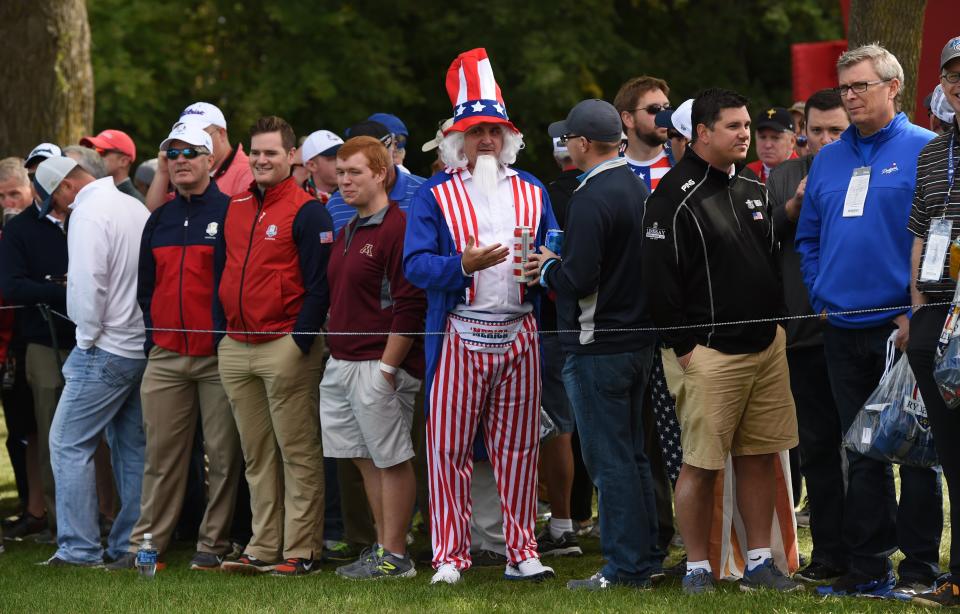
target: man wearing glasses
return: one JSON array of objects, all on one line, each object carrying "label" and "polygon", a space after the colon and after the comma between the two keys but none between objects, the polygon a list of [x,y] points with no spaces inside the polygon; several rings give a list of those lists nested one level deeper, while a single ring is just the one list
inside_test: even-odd
[{"label": "man wearing glasses", "polygon": [[136,157],[136,147],[131,137],[124,132],[112,129],[101,131],[97,136],[88,136],[81,139],[79,145],[93,149],[102,157],[108,173],[113,178],[118,190],[145,203],[145,198],[135,187],[130,176],[130,170]]},{"label": "man wearing glasses", "polygon": [[[401,210],[406,213],[414,195],[425,179],[419,176],[406,172],[396,163],[388,169],[386,188],[390,200],[398,203]],[[347,138],[362,136],[370,136],[379,140],[383,143],[393,158],[395,150],[395,137],[385,125],[378,121],[366,120],[348,128],[345,132]],[[356,212],[355,208],[347,204],[339,192],[335,192],[325,206],[333,219],[335,236],[352,219]]]},{"label": "man wearing glasses", "polygon": [[[960,191],[955,186],[958,132],[956,114],[960,109],[960,35],[948,41],[941,52],[941,86],[949,107],[954,113],[953,121],[945,125],[946,132],[929,143],[920,154],[916,189],[908,227],[913,237],[912,282],[914,305],[950,301],[956,282],[949,277],[949,257],[938,270],[930,270],[925,276],[923,265],[936,251],[931,242],[939,218],[952,221],[951,240],[960,235]],[[909,341],[908,355],[925,403],[939,459],[948,484],[951,501],[951,522],[960,522],[960,468],[958,451],[955,443],[960,435],[960,414],[946,407],[932,377],[935,352],[948,308],[944,306],[924,305],[923,309],[917,309],[911,323],[912,334]],[[950,547],[950,577],[933,591],[916,596],[915,601],[924,605],[941,606],[960,606],[960,539],[952,539]]]},{"label": "man wearing glasses", "polygon": [[199,415],[209,471],[205,513],[200,525],[196,553],[190,563],[191,569],[218,569],[231,546],[229,536],[240,471],[240,441],[231,409],[220,380],[213,333],[171,332],[175,329],[210,330],[212,326],[213,276],[214,247],[220,233],[229,200],[211,179],[213,141],[197,122],[177,123],[159,148],[166,154],[158,159],[178,189],[176,197],[152,213],[146,224],[140,246],[137,296],[146,327],[171,330],[147,331],[144,348],[148,361],[141,385],[144,430],[147,440],[139,521],[132,532],[130,550],[107,567],[112,570],[132,568],[144,533],[151,533],[158,551],[165,553],[173,537],[187,487],[188,467]]},{"label": "man wearing glasses", "polygon": [[649,76],[640,76],[627,81],[619,90],[614,100],[614,105],[620,115],[628,145],[624,155],[631,170],[643,180],[649,190],[653,192],[661,179],[675,163],[671,152],[664,147],[668,139],[667,129],[656,126],[655,121],[657,113],[670,107],[668,98],[669,88],[664,80]]},{"label": "man wearing glasses", "polygon": [[[904,77],[900,62],[882,46],[871,44],[846,52],[837,61],[839,92],[852,124],[836,142],[818,152],[808,176],[796,233],[796,245],[812,309],[828,318],[823,338],[833,396],[838,409],[841,430],[845,433],[883,374],[887,339],[896,330],[896,347],[905,350],[909,335],[911,249],[914,237],[907,229],[916,176],[918,153],[936,134],[912,124],[904,113],[898,112]],[[894,592],[903,595],[931,585],[938,574],[939,541],[942,525],[941,493],[934,470],[900,466],[901,496],[898,508],[891,465],[847,450],[848,471],[843,513],[843,550],[846,572],[831,585],[818,588],[822,594],[887,596]],[[899,548],[906,556],[899,566],[900,581],[896,586],[889,556]],[[889,308],[852,314],[850,310]]]}]

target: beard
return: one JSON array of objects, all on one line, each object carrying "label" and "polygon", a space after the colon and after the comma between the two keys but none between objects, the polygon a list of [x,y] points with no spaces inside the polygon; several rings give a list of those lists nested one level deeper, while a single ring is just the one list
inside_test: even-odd
[{"label": "beard", "polygon": [[471,175],[479,191],[488,197],[493,197],[497,191],[499,164],[495,156],[488,155],[478,156]]},{"label": "beard", "polygon": [[665,138],[661,138],[656,131],[649,133],[642,133],[635,127],[633,131],[636,137],[648,146],[653,147],[661,146],[665,144],[667,139]]}]

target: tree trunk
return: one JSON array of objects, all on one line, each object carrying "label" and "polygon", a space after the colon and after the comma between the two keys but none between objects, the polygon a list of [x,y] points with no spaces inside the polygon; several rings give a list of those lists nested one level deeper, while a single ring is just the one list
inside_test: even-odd
[{"label": "tree trunk", "polygon": [[852,0],[850,5],[848,38],[850,50],[865,44],[878,42],[896,56],[903,68],[905,79],[901,92],[900,99],[908,114],[912,117],[918,77],[918,69],[920,58],[926,0]]},{"label": "tree trunk", "polygon": [[4,93],[0,98],[0,156],[25,156],[36,144],[46,141],[62,144],[75,143],[92,129],[94,110],[94,91],[93,74],[90,58],[90,33],[85,0],[0,0],[0,57],[5,58],[0,64],[0,85]]}]

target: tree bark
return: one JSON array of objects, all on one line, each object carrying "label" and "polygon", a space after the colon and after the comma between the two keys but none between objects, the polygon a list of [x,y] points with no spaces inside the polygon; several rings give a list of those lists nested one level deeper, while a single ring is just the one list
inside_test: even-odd
[{"label": "tree bark", "polygon": [[850,49],[874,42],[878,42],[896,56],[903,68],[905,81],[902,85],[900,100],[908,115],[912,117],[918,77],[918,68],[920,59],[926,0],[852,0],[850,7],[848,40]]},{"label": "tree bark", "polygon": [[0,64],[0,88],[4,89],[0,101],[0,156],[25,156],[36,144],[46,141],[61,144],[75,143],[92,129],[94,110],[94,85],[90,54],[90,33],[85,0],[1,0],[0,5],[0,57],[5,58]]}]

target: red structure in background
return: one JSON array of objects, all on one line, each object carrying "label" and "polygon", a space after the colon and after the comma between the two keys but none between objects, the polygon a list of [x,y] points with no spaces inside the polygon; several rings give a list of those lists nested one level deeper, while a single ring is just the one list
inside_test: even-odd
[{"label": "red structure in background", "polygon": [[847,50],[847,40],[841,40],[820,42],[792,44],[792,59],[793,101],[804,101],[816,91],[827,88],[837,87],[838,83],[837,79],[836,62],[838,57]]},{"label": "red structure in background", "polygon": [[[944,44],[952,37],[960,34],[960,28],[957,24],[956,15],[957,5],[956,0],[928,0],[925,14],[920,63],[918,70],[916,96],[914,103],[914,119],[921,125],[926,125],[926,115],[923,100],[939,82],[939,56]],[[804,100],[817,90],[836,86],[836,60],[847,48],[847,40],[801,43],[792,45],[793,100]],[[845,32],[849,22],[850,0],[839,0]]]}]

